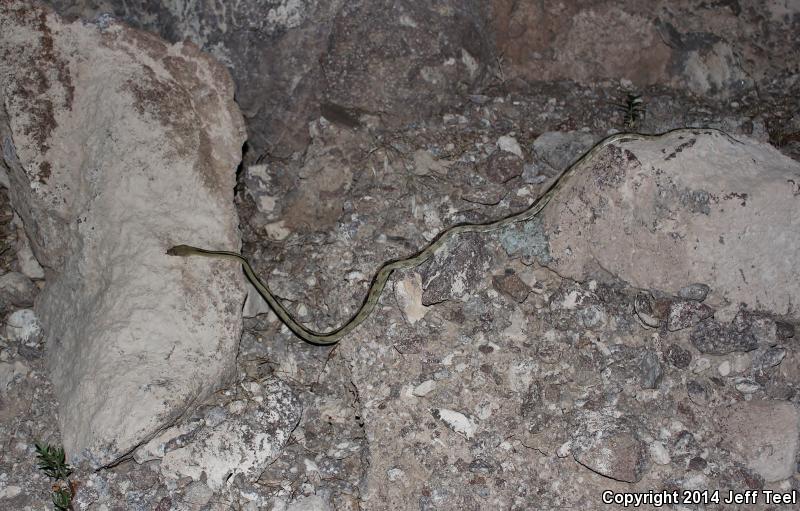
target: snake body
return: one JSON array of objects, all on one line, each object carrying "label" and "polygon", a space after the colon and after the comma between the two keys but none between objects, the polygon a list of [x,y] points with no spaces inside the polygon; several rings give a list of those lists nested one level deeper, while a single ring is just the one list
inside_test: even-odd
[{"label": "snake body", "polygon": [[[571,179],[582,165],[590,161],[605,148],[615,143],[656,138],[663,135],[653,135],[618,133],[601,140],[574,163],[556,180],[550,185],[546,192],[527,209],[500,219],[484,223],[465,223],[455,225],[439,233],[424,249],[409,257],[389,261],[383,264],[375,275],[362,304],[358,310],[347,322],[336,328],[327,332],[320,332],[310,329],[299,323],[274,295],[266,284],[258,277],[247,259],[236,252],[208,250],[187,245],[177,245],[167,251],[168,255],[185,257],[197,256],[234,261],[241,264],[247,277],[283,323],[297,336],[308,343],[316,345],[331,345],[336,343],[366,320],[374,310],[389,278],[394,271],[416,267],[431,258],[435,252],[452,238],[463,233],[480,233],[502,229],[512,224],[529,220],[539,214],[550,201]],[[695,134],[699,131],[721,131],[709,128],[697,129],[684,128],[670,132],[686,131]]]}]

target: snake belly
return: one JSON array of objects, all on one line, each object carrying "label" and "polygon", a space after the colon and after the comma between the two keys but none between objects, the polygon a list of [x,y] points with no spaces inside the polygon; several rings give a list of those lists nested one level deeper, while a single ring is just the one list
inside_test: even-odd
[{"label": "snake belly", "polygon": [[167,255],[184,257],[195,256],[234,261],[242,265],[244,272],[248,279],[267,302],[283,324],[298,337],[304,341],[314,345],[330,345],[335,344],[365,321],[374,310],[389,278],[394,271],[416,267],[431,258],[435,252],[452,238],[463,233],[479,233],[499,230],[512,224],[529,220],[537,216],[549,202],[574,176],[579,168],[590,162],[605,148],[616,143],[657,138],[666,134],[685,131],[694,134],[701,132],[718,132],[730,138],[729,134],[713,128],[682,128],[659,135],[649,135],[634,133],[620,133],[609,136],[596,144],[574,163],[556,180],[552,183],[544,194],[525,210],[490,222],[457,224],[441,232],[424,248],[412,256],[386,262],[379,269],[373,278],[369,289],[360,307],[350,319],[335,329],[325,332],[315,331],[301,324],[282,304],[274,295],[266,284],[259,278],[246,258],[235,252],[210,250],[187,245],[175,245],[167,251]]}]

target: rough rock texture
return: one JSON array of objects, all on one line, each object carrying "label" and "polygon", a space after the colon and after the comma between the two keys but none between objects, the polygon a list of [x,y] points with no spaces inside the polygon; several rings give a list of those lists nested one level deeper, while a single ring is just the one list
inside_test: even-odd
[{"label": "rough rock texture", "polygon": [[770,147],[742,137],[734,139],[718,132],[701,130],[693,132],[673,132],[653,141],[631,141],[611,146],[563,190],[544,212],[544,232],[548,236],[551,261],[548,265],[562,275],[582,280],[599,271],[610,273],[638,288],[656,289],[675,294],[692,282],[713,283],[706,302],[712,306],[747,304],[751,308],[772,311],[779,314],[799,314],[800,284],[793,255],[800,244],[800,207],[796,183],[800,181],[800,165]]},{"label": "rough rock texture", "polygon": [[607,417],[600,413],[588,413],[581,416],[576,437],[573,442],[572,453],[577,462],[595,472],[615,480],[634,483],[640,480],[647,469],[649,457],[646,446],[636,435],[636,428],[611,416]]},{"label": "rough rock texture", "polygon": [[[186,449],[185,442],[201,438],[198,417],[208,424],[239,420],[241,391],[253,383],[280,379],[289,383],[303,404],[303,415],[278,455],[255,482],[237,473],[216,492],[201,471],[199,479],[164,472],[163,459],[138,457],[100,472],[78,471],[77,509],[231,509],[442,510],[613,509],[600,501],[603,491],[633,492],[763,488],[800,489],[800,474],[771,484],[725,446],[744,442],[747,435],[718,438],[720,411],[743,401],[796,402],[800,393],[800,365],[793,318],[774,318],[773,327],[746,313],[733,323],[717,315],[721,328],[695,328],[712,322],[679,303],[706,293],[665,294],[653,289],[632,289],[620,280],[574,282],[538,265],[547,248],[540,221],[454,241],[425,271],[434,303],[424,307],[421,268],[396,273],[389,282],[374,315],[336,347],[322,348],[301,343],[269,313],[247,320],[239,352],[237,385],[219,392],[175,428],[188,432],[164,443],[164,452]],[[613,77],[598,83],[562,82],[528,83],[524,91],[498,85],[464,97],[464,104],[440,118],[420,119],[401,129],[383,129],[373,116],[328,106],[307,132],[316,144],[288,158],[266,157],[241,171],[237,199],[246,241],[243,249],[258,271],[301,320],[319,328],[337,327],[361,302],[374,270],[384,261],[413,254],[441,230],[457,222],[493,220],[526,207],[581,150],[581,139],[596,140],[623,126],[624,116],[612,104],[625,95],[626,81]],[[36,437],[59,443],[53,401],[41,359],[21,340],[0,338],[0,367],[7,390],[0,400],[0,509],[39,509],[47,497],[49,482],[36,468],[31,443]],[[648,112],[639,129],[653,133],[680,126],[712,125],[767,141],[785,141],[780,150],[798,146],[797,79],[783,74],[753,89],[733,90],[735,98],[722,104],[709,97],[656,87],[642,91]],[[681,16],[681,6],[724,17],[736,2],[670,2],[678,32],[688,32],[679,23],[706,23],[706,16]],[[756,341],[748,352],[702,353],[694,340],[719,345],[729,326]],[[566,7],[591,5],[598,19],[613,20],[623,2],[559,2]],[[769,30],[771,39],[787,34],[786,25],[754,19],[754,3],[741,3],[741,17]],[[188,2],[187,25],[195,8],[245,9],[245,2]],[[586,63],[587,51],[556,63],[567,77]],[[251,60],[251,67],[317,65],[311,60]],[[171,4],[167,1],[112,2],[129,10]],[[0,256],[0,269],[18,271],[12,250]],[[775,506],[707,506],[703,509],[767,510]],[[582,25],[587,39],[607,26]],[[633,307],[638,294],[646,295],[647,310]],[[558,2],[516,2],[520,9]],[[6,211],[0,190],[0,238]],[[775,68],[792,62],[776,51]],[[479,255],[481,265],[464,259],[462,252]],[[258,2],[267,13],[279,2]],[[602,62],[622,61],[607,51]],[[690,286],[714,286],[714,282],[686,282]],[[290,127],[298,133],[309,125],[299,122]],[[631,49],[639,32],[628,31]],[[650,312],[649,325],[635,315]],[[607,43],[620,48],[619,33]],[[601,51],[605,39],[593,38]],[[251,27],[265,20],[254,15]]]},{"label": "rough rock texture", "polygon": [[50,1],[60,12],[90,19],[106,12],[138,27],[158,33],[170,41],[190,40],[228,65],[237,84],[237,99],[248,122],[248,144],[257,155],[265,153],[288,155],[308,142],[307,123],[321,114],[334,121],[359,126],[363,114],[375,115],[393,125],[425,118],[458,100],[458,91],[464,91],[481,78],[482,72],[491,60],[481,3],[474,0],[446,0],[432,5],[412,0],[327,1],[309,0],[245,0],[234,4],[180,0],[157,2],[128,2],[72,0]]},{"label": "rough rock texture", "polygon": [[[106,12],[132,25],[158,33],[170,41],[191,40],[229,66],[238,86],[237,95],[248,122],[249,144],[257,155],[267,152],[284,156],[308,143],[306,124],[320,114],[355,127],[380,119],[391,125],[425,119],[465,97],[485,102],[489,91],[507,87],[523,89],[530,83],[545,80],[570,80],[583,84],[624,79],[631,88],[659,84],[724,98],[753,86],[768,87],[774,77],[799,66],[798,8],[795,2],[711,2],[663,0],[645,3],[634,0],[566,2],[551,0],[537,2],[453,0],[435,2],[393,1],[243,0],[233,4],[179,0],[120,2],[109,0],[49,0],[60,13],[91,19]],[[779,135],[784,144],[796,144],[795,128]]]},{"label": "rough rock texture", "polygon": [[708,93],[725,95],[760,81],[776,72],[779,65],[797,68],[800,43],[789,34],[797,31],[799,6],[792,2],[698,2],[691,0],[662,0],[651,2],[556,2],[519,2],[512,0],[493,0],[491,4],[493,32],[498,53],[506,57],[506,79],[548,80],[569,79],[583,82],[604,78],[627,78],[640,87],[655,83],[689,89],[698,94]]},{"label": "rough rock texture", "polygon": [[0,1],[0,85],[3,97],[0,125],[3,159],[11,181],[11,201],[23,221],[34,252],[46,270],[47,288],[37,299],[36,310],[47,333],[49,365],[61,405],[60,416],[64,446],[73,459],[89,458],[95,466],[112,462],[168,424],[198,400],[210,394],[231,371],[241,327],[239,311],[244,292],[238,269],[231,265],[166,257],[165,249],[179,241],[235,248],[240,244],[232,200],[235,171],[244,137],[243,119],[233,101],[233,84],[226,70],[192,44],[168,45],[157,37],[119,24],[63,23],[55,14],[21,1]]},{"label": "rough rock texture", "polygon": [[718,422],[721,426],[721,437],[724,445],[741,456],[744,463],[768,482],[780,481],[792,476],[796,470],[796,458],[800,444],[798,437],[800,430],[800,411],[795,403],[787,402],[764,401],[751,401],[738,403],[721,412]]},{"label": "rough rock texture", "polygon": [[248,482],[255,482],[267,466],[281,453],[292,431],[298,423],[302,409],[297,397],[285,382],[273,380],[264,383],[248,382],[243,384],[238,393],[230,392],[226,402],[209,407],[195,420],[188,421],[189,427],[172,427],[138,450],[135,455],[137,462],[161,459],[160,469],[165,475],[176,479],[187,476],[199,481],[204,473],[206,483],[212,490],[218,490],[241,473]]}]

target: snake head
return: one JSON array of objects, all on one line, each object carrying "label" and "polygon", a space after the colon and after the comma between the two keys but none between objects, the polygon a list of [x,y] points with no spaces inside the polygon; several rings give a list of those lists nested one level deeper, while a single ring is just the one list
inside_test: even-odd
[{"label": "snake head", "polygon": [[195,252],[195,248],[187,245],[176,245],[167,250],[165,254],[172,256],[178,256],[185,257],[190,255]]}]

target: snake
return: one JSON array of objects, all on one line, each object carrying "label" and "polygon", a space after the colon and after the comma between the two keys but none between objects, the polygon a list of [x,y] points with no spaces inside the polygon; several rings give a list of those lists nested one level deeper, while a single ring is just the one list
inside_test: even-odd
[{"label": "snake", "polygon": [[284,306],[269,288],[267,284],[259,278],[247,258],[236,252],[220,250],[210,250],[187,245],[176,245],[167,250],[166,255],[185,257],[195,256],[225,260],[240,263],[246,276],[284,325],[299,338],[310,344],[323,346],[336,344],[365,321],[373,312],[390,277],[394,271],[414,268],[430,259],[434,253],[451,239],[463,233],[482,233],[500,230],[510,225],[531,220],[539,214],[557,193],[571,181],[583,165],[591,161],[608,146],[625,142],[654,139],[677,132],[686,132],[697,134],[702,131],[719,132],[738,143],[742,143],[723,131],[713,128],[680,128],[662,134],[618,133],[604,138],[587,151],[556,179],[549,186],[544,193],[526,209],[495,220],[482,223],[464,223],[456,224],[440,232],[424,248],[413,255],[399,259],[390,260],[382,264],[374,275],[369,288],[360,307],[345,323],[327,332],[316,331],[301,324]]}]

